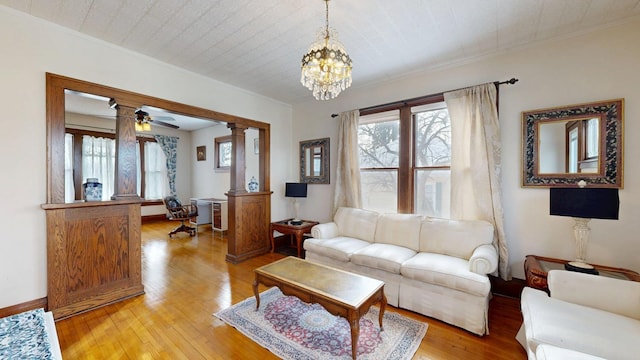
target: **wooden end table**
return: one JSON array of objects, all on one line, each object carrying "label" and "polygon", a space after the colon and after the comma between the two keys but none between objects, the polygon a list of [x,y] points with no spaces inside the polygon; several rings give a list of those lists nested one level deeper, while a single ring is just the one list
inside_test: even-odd
[{"label": "wooden end table", "polygon": [[292,219],[282,220],[283,221],[272,222],[270,227],[271,254],[275,251],[275,246],[273,232],[277,231],[285,235],[291,235],[295,236],[296,242],[297,252],[297,256],[301,259],[302,249],[302,242],[304,234],[310,233],[312,227],[320,223],[319,222],[306,220],[302,220],[302,224],[296,225],[291,224]]},{"label": "wooden end table", "polygon": [[[527,286],[549,292],[547,280],[548,271],[553,270],[565,270],[564,265],[570,261],[566,260],[532,255],[525,256],[524,269],[526,278]],[[596,270],[598,270],[600,276],[615,278],[625,280],[640,282],[640,274],[631,270],[592,264]]]},{"label": "wooden end table", "polygon": [[277,286],[285,295],[294,296],[307,303],[317,303],[324,307],[329,313],[346,318],[350,325],[352,345],[352,358],[356,359],[358,339],[360,330],[359,321],[361,317],[367,313],[372,305],[380,302],[379,322],[380,330],[383,331],[383,318],[387,302],[384,292],[384,282],[371,278],[318,264],[290,256],[259,268],[255,269],[255,279],[253,285],[253,289],[256,300],[256,311],[260,305],[259,283],[268,286]]}]

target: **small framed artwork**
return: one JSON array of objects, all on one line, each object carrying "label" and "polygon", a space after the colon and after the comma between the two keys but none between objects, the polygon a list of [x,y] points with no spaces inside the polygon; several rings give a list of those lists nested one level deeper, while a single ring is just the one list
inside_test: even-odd
[{"label": "small framed artwork", "polygon": [[254,138],[254,154],[259,154],[259,138]]},{"label": "small framed artwork", "polygon": [[205,161],[206,159],[206,146],[197,146],[196,151],[197,161]]}]

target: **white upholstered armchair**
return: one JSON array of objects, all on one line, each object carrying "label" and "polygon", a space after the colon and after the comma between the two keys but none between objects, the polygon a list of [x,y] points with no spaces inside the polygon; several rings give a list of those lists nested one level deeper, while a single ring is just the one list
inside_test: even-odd
[{"label": "white upholstered armchair", "polygon": [[549,297],[545,292],[531,288],[525,288],[522,293],[521,306],[524,321],[517,338],[527,351],[529,359],[637,359],[640,351],[640,282],[636,282],[561,270],[553,270],[548,273]]}]

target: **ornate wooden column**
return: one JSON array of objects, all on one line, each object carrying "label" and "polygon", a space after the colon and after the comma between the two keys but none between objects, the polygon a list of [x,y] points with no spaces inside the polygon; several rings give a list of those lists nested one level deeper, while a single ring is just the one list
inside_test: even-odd
[{"label": "ornate wooden column", "polygon": [[117,110],[116,133],[116,149],[114,194],[112,196],[112,200],[130,200],[139,198],[137,191],[136,147],[135,120],[135,110],[139,105],[119,99],[111,99],[110,105]]},{"label": "ornate wooden column", "polygon": [[260,191],[250,193],[246,191],[245,166],[245,131],[249,127],[234,123],[227,124],[232,133],[232,156],[230,180],[230,189],[227,194],[228,198],[229,227],[228,234],[228,251],[225,259],[232,263],[238,263],[252,257],[266,253],[270,251],[270,239],[268,235],[270,220],[270,198],[271,192],[265,192],[264,161],[265,155],[262,150],[265,142],[265,131],[260,131],[261,156],[260,167]]},{"label": "ornate wooden column", "polygon": [[245,131],[249,128],[235,123],[231,123],[226,126],[231,129],[232,151],[232,155],[230,175],[230,187],[229,194],[242,194],[247,193],[245,185],[245,172],[246,168],[245,151]]}]

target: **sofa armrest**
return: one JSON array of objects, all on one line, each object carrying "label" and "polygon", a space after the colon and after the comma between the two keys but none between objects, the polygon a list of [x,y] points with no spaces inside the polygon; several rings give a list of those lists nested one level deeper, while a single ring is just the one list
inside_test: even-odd
[{"label": "sofa armrest", "polygon": [[339,234],[337,225],[333,222],[328,222],[330,223],[326,223],[315,225],[311,230],[311,234],[313,238],[322,239],[336,238]]},{"label": "sofa armrest", "polygon": [[561,300],[614,313],[640,320],[640,282],[636,282],[563,270],[550,270],[547,279],[551,297]]},{"label": "sofa armrest", "polygon": [[496,250],[494,246],[489,244],[484,244],[486,245],[481,245],[476,248],[469,259],[469,270],[475,273],[479,274],[484,275],[492,273],[497,269],[498,263],[498,255]]}]

